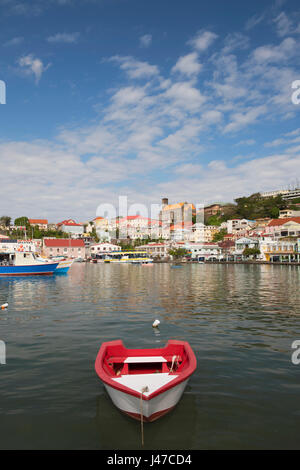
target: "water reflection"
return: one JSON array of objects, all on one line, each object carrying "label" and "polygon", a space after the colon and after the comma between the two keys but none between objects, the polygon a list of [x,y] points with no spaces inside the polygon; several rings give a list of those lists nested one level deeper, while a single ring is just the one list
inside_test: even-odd
[{"label": "water reflection", "polygon": [[[79,446],[107,449],[134,448],[140,442],[139,426],[113,407],[94,371],[94,361],[101,342],[121,338],[127,347],[161,347],[171,338],[189,341],[197,355],[198,367],[182,400],[172,414],[146,427],[146,444],[153,448],[226,448],[260,446],[259,435],[267,446],[272,447],[278,442],[287,449],[294,441],[298,431],[295,417],[299,415],[300,368],[291,363],[291,343],[300,337],[299,315],[300,295],[299,290],[300,270],[292,266],[218,265],[185,265],[180,269],[171,269],[168,264],[156,264],[151,270],[141,266],[88,264],[73,264],[68,276],[0,279],[0,301],[9,303],[8,309],[0,312],[0,339],[5,341],[7,346],[7,364],[0,367],[0,410],[11,430],[32,419],[35,424],[24,441],[30,449],[40,445],[38,428],[45,425],[49,427],[49,438],[55,448],[72,447],[72,441]],[[55,416],[63,416],[68,436],[55,434]],[[14,435],[12,431],[5,441],[6,448],[14,447]],[[156,317],[160,319],[159,330],[151,327]],[[79,436],[81,427],[88,434],[89,440]],[[0,428],[1,436],[5,431],[2,422]],[[249,429],[244,423],[249,421]],[[74,430],[71,423],[76,423]]]}]

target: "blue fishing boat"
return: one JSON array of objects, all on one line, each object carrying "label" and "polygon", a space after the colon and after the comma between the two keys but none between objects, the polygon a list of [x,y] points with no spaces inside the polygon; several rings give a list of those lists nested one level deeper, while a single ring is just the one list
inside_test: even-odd
[{"label": "blue fishing boat", "polygon": [[11,252],[0,252],[0,276],[19,276],[30,275],[52,275],[55,271],[59,263],[57,262],[53,262],[50,260],[41,258],[37,256],[32,252],[22,252],[15,251]]}]

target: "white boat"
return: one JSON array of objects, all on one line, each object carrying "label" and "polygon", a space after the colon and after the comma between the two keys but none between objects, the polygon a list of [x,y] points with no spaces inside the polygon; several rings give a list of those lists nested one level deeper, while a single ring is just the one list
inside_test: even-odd
[{"label": "white boat", "polygon": [[144,264],[153,263],[153,259],[149,257],[146,251],[121,251],[119,252],[111,252],[107,254],[105,259],[104,260],[105,263],[116,263],[127,264],[125,263],[134,264]]},{"label": "white boat", "polygon": [[103,343],[96,358],[95,369],[114,404],[123,412],[136,419],[146,421],[153,421],[164,415],[174,408],[180,399],[191,375],[196,370],[196,358],[189,344],[183,341],[170,340],[164,348],[146,349],[126,349],[121,340]]}]

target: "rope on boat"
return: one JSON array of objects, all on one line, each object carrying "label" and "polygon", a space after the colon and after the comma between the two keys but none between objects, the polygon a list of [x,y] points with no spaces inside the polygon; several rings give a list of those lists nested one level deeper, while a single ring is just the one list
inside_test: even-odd
[{"label": "rope on boat", "polygon": [[140,402],[140,407],[141,425],[141,435],[142,447],[144,447],[144,437],[143,420],[143,393],[148,392],[149,390],[148,386],[144,386],[141,391]]}]

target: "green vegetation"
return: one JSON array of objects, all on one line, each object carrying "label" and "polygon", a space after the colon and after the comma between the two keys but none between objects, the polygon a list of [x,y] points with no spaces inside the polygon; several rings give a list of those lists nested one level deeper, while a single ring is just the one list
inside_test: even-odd
[{"label": "green vegetation", "polygon": [[11,217],[7,216],[4,216],[0,217],[0,225],[5,227],[9,227],[11,222]]},{"label": "green vegetation", "polygon": [[91,231],[90,235],[94,240],[97,243],[99,243],[100,240],[96,232],[95,226],[94,228],[93,226],[92,233]]},{"label": "green vegetation", "polygon": [[279,215],[279,211],[288,207],[287,201],[283,200],[281,195],[275,197],[263,198],[258,192],[248,197],[244,197],[235,199],[237,206],[237,213],[239,217],[249,219],[251,220],[259,218],[277,218]]},{"label": "green vegetation", "polygon": [[280,210],[286,209],[291,204],[287,201],[283,200],[281,195],[274,197],[265,198],[261,197],[260,193],[255,193],[248,197],[243,197],[235,199],[235,204],[226,204],[218,214],[210,217],[205,220],[205,225],[216,225],[218,226],[223,222],[233,218],[253,220],[260,218],[278,218]]},{"label": "green vegetation", "polygon": [[27,217],[23,216],[23,217],[16,218],[14,222],[14,225],[17,226],[27,226],[31,225],[29,223],[29,219]]},{"label": "green vegetation", "polygon": [[220,231],[214,234],[213,238],[213,242],[218,242],[223,240],[225,235],[227,234],[227,230],[225,229],[221,229]]},{"label": "green vegetation", "polygon": [[243,256],[248,257],[252,257],[257,258],[255,257],[261,253],[259,249],[257,248],[245,248],[243,252]]},{"label": "green vegetation", "polygon": [[169,250],[169,254],[176,259],[179,259],[184,257],[188,255],[188,251],[184,248],[177,248]]}]

